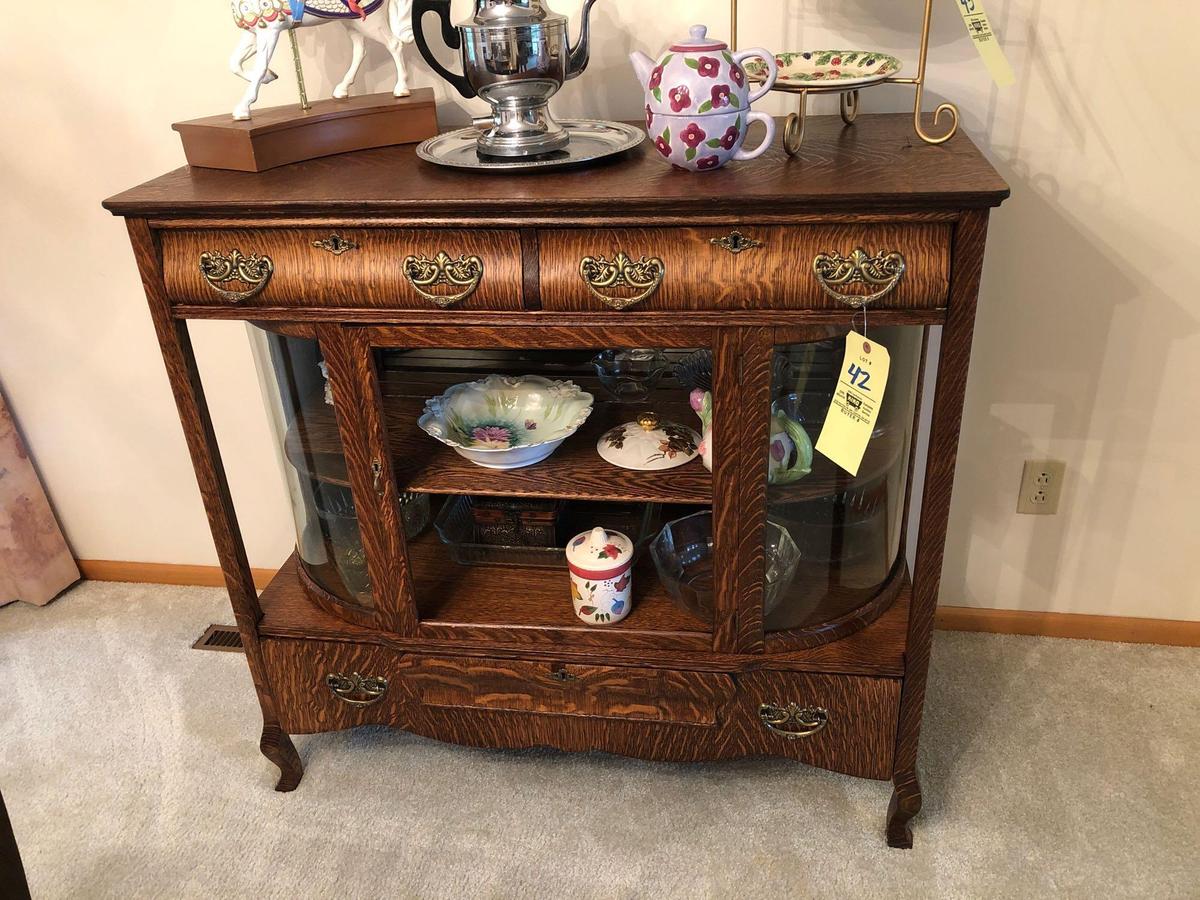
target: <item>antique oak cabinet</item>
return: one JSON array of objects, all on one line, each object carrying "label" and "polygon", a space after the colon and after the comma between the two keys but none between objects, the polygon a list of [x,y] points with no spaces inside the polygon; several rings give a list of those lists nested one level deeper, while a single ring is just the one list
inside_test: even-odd
[{"label": "antique oak cabinet", "polygon": [[[777,148],[755,161],[700,175],[671,170],[647,146],[602,167],[534,174],[471,174],[430,166],[404,146],[318,160],[257,174],[181,169],[109,199],[106,208],[125,218],[263,714],[262,751],[280,770],[279,791],[296,789],[303,771],[290,735],[382,724],[481,748],[544,746],[680,762],[774,755],[852,775],[894,782],[885,831],[892,846],[911,846],[910,821],[920,808],[917,751],[961,415],[989,214],[1009,189],[966,136],[932,147],[915,140],[907,116],[874,116],[845,129],[838,119],[812,122],[801,158],[789,159]],[[249,321],[298,522],[298,549],[260,596],[252,580],[186,325],[193,318]],[[597,396],[591,420],[544,463],[510,472],[480,469],[417,429],[425,399],[492,372],[568,377]],[[516,534],[537,510],[564,541],[574,530],[621,521],[642,541],[673,519],[711,510],[711,558],[692,574],[709,605],[698,612],[674,603],[645,551],[634,571],[633,612],[618,624],[591,627],[574,617],[567,575],[547,546],[528,559]],[[808,476],[785,484],[768,481],[773,411],[786,406],[815,441],[834,394],[849,330],[862,328],[891,352],[892,372],[863,464],[853,477],[818,453]],[[647,407],[677,422],[697,425],[687,399],[696,387],[712,391],[713,472],[695,462],[663,473],[615,469],[595,453],[598,436]],[[662,371],[636,386],[637,403],[605,389],[590,361],[603,350],[652,349]],[[932,397],[924,480],[918,499],[910,491],[920,396]],[[765,537],[785,528],[799,551],[800,564],[780,578]],[[508,538],[482,534],[476,507],[513,525]],[[924,366],[930,328],[940,328],[939,364]],[[911,572],[904,548],[916,536]]]}]

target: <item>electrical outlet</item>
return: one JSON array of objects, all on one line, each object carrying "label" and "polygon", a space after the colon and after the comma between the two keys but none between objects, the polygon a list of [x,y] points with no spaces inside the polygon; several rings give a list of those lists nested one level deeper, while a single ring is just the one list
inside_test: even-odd
[{"label": "electrical outlet", "polygon": [[1064,461],[1050,460],[1029,460],[1025,462],[1016,512],[1020,514],[1037,515],[1055,515],[1058,511],[1065,474],[1066,465]]}]

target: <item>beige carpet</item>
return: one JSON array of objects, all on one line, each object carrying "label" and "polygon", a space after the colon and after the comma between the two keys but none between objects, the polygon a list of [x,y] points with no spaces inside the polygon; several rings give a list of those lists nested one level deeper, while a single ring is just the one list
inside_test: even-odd
[{"label": "beige carpet", "polygon": [[1200,653],[1184,649],[938,633],[923,744],[926,810],[917,820],[914,851],[887,850],[881,834],[890,787],[771,761],[689,766],[650,764],[607,756],[475,751],[379,729],[296,739],[308,771],[298,792],[283,796],[271,790],[276,770],[257,753],[258,711],[242,655],[189,650],[204,625],[231,620],[222,593],[217,590],[87,583],[44,610],[20,605],[0,609],[0,780],[36,898],[417,897],[578,898],[687,897],[1197,897],[1200,888]]}]

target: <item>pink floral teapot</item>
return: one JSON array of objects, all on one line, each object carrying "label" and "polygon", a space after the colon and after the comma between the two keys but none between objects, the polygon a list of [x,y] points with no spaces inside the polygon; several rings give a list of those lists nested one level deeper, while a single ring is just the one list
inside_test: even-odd
[{"label": "pink floral teapot", "polygon": [[[630,58],[646,93],[646,121],[648,133],[658,152],[675,166],[696,171],[717,169],[731,160],[752,160],[766,151],[775,138],[775,123],[769,115],[750,111],[750,105],[768,92],[775,83],[778,72],[774,55],[761,47],[731,54],[727,44],[707,37],[707,26],[692,26],[689,39],[673,43],[657,62],[637,51]],[[766,80],[752,93],[741,61],[757,57],[764,61]],[[763,121],[768,133],[760,146],[751,151],[741,150],[751,120]]]}]

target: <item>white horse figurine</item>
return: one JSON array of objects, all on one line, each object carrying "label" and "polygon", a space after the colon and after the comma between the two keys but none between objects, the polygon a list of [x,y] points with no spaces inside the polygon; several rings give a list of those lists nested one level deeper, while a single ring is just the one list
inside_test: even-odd
[{"label": "white horse figurine", "polygon": [[[397,81],[393,94],[397,97],[410,96],[402,49],[403,44],[413,42],[411,18],[412,0],[231,0],[235,23],[245,31],[230,60],[231,71],[250,83],[233,114],[234,120],[249,120],[251,107],[257,100],[261,85],[274,81],[278,77],[269,67],[280,36],[293,27],[309,27],[339,21],[345,25],[352,42],[353,55],[349,70],[333,92],[336,99],[345,99],[357,76],[365,55],[365,40],[369,38],[385,46],[394,60],[397,71]],[[247,73],[243,66],[253,56],[255,60],[253,68]]]}]

